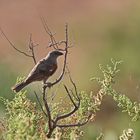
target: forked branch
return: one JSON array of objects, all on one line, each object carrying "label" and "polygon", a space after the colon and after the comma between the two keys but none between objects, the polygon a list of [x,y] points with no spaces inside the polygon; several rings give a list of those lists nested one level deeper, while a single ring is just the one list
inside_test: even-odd
[{"label": "forked branch", "polygon": [[32,35],[30,35],[29,43],[28,47],[31,52],[31,54],[25,52],[16,47],[10,40],[2,29],[1,27],[0,30],[5,39],[7,40],[11,47],[17,51],[18,52],[22,54],[27,57],[31,58],[33,61],[35,65],[36,63],[36,57],[35,56],[34,47],[38,45],[39,44],[34,44],[32,40]]}]

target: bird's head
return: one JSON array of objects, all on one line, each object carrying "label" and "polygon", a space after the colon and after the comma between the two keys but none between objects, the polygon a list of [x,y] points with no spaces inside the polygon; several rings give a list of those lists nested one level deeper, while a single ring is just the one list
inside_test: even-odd
[{"label": "bird's head", "polygon": [[56,50],[51,52],[48,54],[52,57],[58,58],[56,57],[63,55],[63,53],[59,51]]}]

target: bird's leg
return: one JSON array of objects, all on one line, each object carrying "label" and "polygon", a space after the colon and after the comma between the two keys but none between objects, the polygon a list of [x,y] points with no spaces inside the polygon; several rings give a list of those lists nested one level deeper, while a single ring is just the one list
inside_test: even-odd
[{"label": "bird's leg", "polygon": [[43,79],[43,84],[45,85],[47,80],[45,79]]},{"label": "bird's leg", "polygon": [[42,81],[43,86],[43,90],[47,89],[46,88],[46,79],[43,79],[43,83]]},{"label": "bird's leg", "polygon": [[47,87],[51,88],[52,87],[52,83],[51,82],[47,82],[46,85]]},{"label": "bird's leg", "polygon": [[50,89],[52,85],[52,83],[51,82],[47,82],[47,80],[45,78],[43,81],[43,88],[49,87]]}]

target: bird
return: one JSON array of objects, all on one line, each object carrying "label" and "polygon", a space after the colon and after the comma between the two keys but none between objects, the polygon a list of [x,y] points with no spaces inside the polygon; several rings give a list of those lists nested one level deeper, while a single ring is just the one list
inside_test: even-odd
[{"label": "bird", "polygon": [[49,52],[47,56],[39,61],[32,69],[25,80],[24,80],[20,83],[17,84],[12,87],[12,90],[17,93],[18,92],[22,90],[22,89],[31,83],[37,81],[43,81],[45,84],[46,82],[50,76],[52,76],[56,71],[58,66],[57,65],[57,58],[62,55],[64,54],[60,51],[56,50],[53,51]]}]

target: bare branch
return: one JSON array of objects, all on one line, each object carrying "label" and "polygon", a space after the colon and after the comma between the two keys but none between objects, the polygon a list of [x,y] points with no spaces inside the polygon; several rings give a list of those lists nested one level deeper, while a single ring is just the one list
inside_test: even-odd
[{"label": "bare branch", "polygon": [[45,31],[50,37],[50,39],[53,45],[52,46],[53,48],[57,50],[59,48],[57,43],[56,42],[56,41],[54,37],[54,35],[51,31],[47,24],[46,19],[45,21],[44,17],[41,17],[41,21],[45,30]]},{"label": "bare branch", "polygon": [[14,49],[20,53],[21,53],[26,56],[28,57],[32,57],[32,56],[22,51],[15,47],[15,46],[8,38],[2,29],[0,27],[0,30],[2,34],[9,43]]},{"label": "bare branch", "polygon": [[78,100],[72,89],[69,89],[72,95],[75,99],[76,100]]},{"label": "bare branch", "polygon": [[[72,102],[74,106],[73,110],[70,111],[70,112],[63,115],[57,116],[55,120],[52,120],[51,117],[51,113],[49,109],[49,107],[47,101],[48,100],[44,100],[46,111],[47,109],[47,113],[49,117],[48,120],[49,131],[48,131],[47,135],[48,139],[51,135],[53,131],[56,127],[70,127],[81,126],[87,123],[88,121],[83,123],[73,124],[68,125],[66,124],[67,125],[62,125],[58,124],[59,121],[66,118],[71,116],[72,115],[79,109],[80,105],[80,101],[79,99],[77,106],[69,92],[68,88],[64,85],[64,87],[66,91],[67,92],[71,102]],[[45,87],[44,90],[43,95],[45,95]]]},{"label": "bare branch", "polygon": [[[74,88],[76,95],[77,100],[81,101],[80,100],[79,95],[78,94],[76,85],[73,80],[70,74],[70,71],[67,65],[66,67],[68,72],[69,78]],[[71,92],[73,93],[72,90]],[[74,97],[75,97],[75,96],[74,95]]]},{"label": "bare branch", "polygon": [[[49,47],[53,47],[55,45],[60,45],[65,44],[65,41],[58,41],[60,42],[56,42],[55,44],[51,44],[54,42],[50,42],[48,46]],[[59,50],[65,51],[66,50],[60,49],[56,49]]]},{"label": "bare branch", "polygon": [[70,116],[78,110],[80,104],[78,104],[78,105],[74,107],[74,109],[70,112],[66,114],[59,116],[56,118],[55,122],[57,122],[62,119],[66,118]]},{"label": "bare branch", "polygon": [[64,87],[66,91],[67,92],[70,99],[74,106],[77,107],[71,95],[70,94],[68,89],[66,85],[64,85]]},{"label": "bare branch", "polygon": [[7,36],[2,29],[1,27],[0,30],[1,32],[4,37],[12,47],[14,49],[18,52],[24,55],[24,56],[32,58],[35,64],[36,64],[36,60],[34,52],[34,47],[37,46],[33,44],[32,39],[30,34],[29,48],[31,51],[31,55],[23,51],[22,51],[15,46],[8,38]]},{"label": "bare branch", "polygon": [[29,48],[31,51],[33,60],[36,65],[37,62],[35,57],[34,48],[34,47],[38,46],[38,44],[34,44],[32,40],[32,34],[30,34],[29,44]]},{"label": "bare branch", "polygon": [[[76,89],[76,93],[78,97],[77,96],[77,100],[78,102],[76,106],[76,104],[72,98],[67,87],[64,85],[66,92],[67,92],[70,99],[74,106],[73,111],[72,109],[69,113],[59,116],[58,116],[54,122],[56,123],[60,120],[66,118],[70,116],[78,110],[80,106],[80,99],[77,93],[77,88],[74,89]],[[73,83],[74,83],[74,82],[73,81]],[[75,86],[76,88],[76,85]]]},{"label": "bare branch", "polygon": [[38,96],[36,92],[34,90],[34,93],[38,102],[40,106],[42,111],[46,117],[47,119],[48,116],[44,110]]},{"label": "bare branch", "polygon": [[73,124],[57,124],[56,127],[64,128],[69,127],[77,127],[78,126],[79,127],[84,125],[88,123],[92,115],[90,114],[85,122]]},{"label": "bare branch", "polygon": [[[48,123],[49,131],[51,131],[52,127],[51,119],[52,121],[51,117],[51,114],[49,106],[47,100],[46,96],[47,92],[46,93],[46,88],[44,86],[43,91],[43,100],[47,113],[48,119]],[[51,132],[48,132],[48,135],[51,135],[49,133]],[[48,136],[48,138],[49,138],[49,137]]]}]

